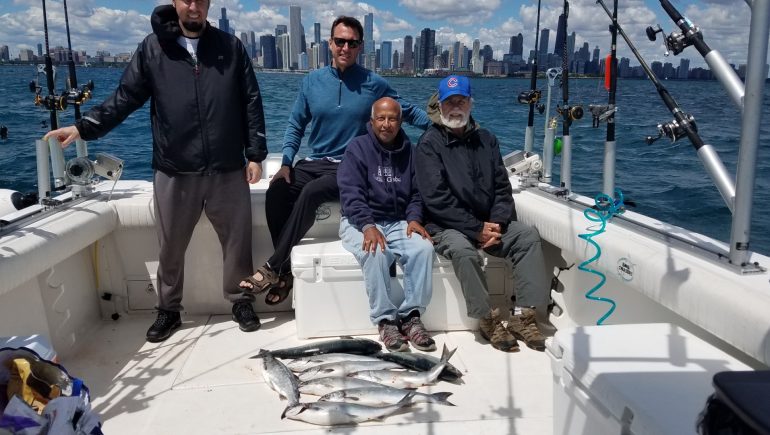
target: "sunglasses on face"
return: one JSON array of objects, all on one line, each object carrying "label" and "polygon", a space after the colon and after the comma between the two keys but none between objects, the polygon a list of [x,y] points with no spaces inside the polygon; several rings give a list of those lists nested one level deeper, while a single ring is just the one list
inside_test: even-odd
[{"label": "sunglasses on face", "polygon": [[341,48],[347,43],[349,47],[349,48],[354,49],[358,47],[359,47],[362,42],[362,41],[354,39],[350,39],[338,38],[334,37],[333,41],[335,45]]}]

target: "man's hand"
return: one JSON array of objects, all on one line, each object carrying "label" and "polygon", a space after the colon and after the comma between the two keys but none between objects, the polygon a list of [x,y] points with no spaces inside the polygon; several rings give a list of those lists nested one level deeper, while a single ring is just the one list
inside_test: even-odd
[{"label": "man's hand", "polygon": [[286,165],[282,165],[280,169],[274,174],[270,181],[270,184],[281,178],[285,180],[287,184],[291,184],[290,173],[290,167]]},{"label": "man's hand", "polygon": [[484,222],[482,230],[477,238],[481,244],[481,248],[485,249],[500,243],[500,238],[502,235],[500,225],[495,223]]},{"label": "man's hand", "polygon": [[50,137],[55,137],[61,143],[61,147],[64,148],[76,140],[80,138],[80,134],[75,126],[69,126],[48,132],[44,137],[43,140],[48,141]]},{"label": "man's hand", "polygon": [[422,236],[422,238],[427,240],[431,243],[434,243],[431,237],[427,231],[419,222],[415,221],[409,221],[407,229],[407,235],[410,239],[412,233],[417,233]]},{"label": "man's hand", "polygon": [[246,177],[249,184],[253,184],[257,182],[261,179],[262,173],[262,162],[258,162],[260,163],[249,161],[246,170]]},{"label": "man's hand", "polygon": [[364,238],[362,246],[362,250],[365,252],[370,252],[373,254],[376,252],[378,244],[380,247],[380,251],[384,253],[386,241],[382,233],[374,226],[366,229],[363,234]]}]

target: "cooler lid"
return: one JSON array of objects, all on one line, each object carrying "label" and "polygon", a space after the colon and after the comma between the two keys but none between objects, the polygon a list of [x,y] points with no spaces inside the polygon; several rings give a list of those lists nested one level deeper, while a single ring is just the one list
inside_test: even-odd
[{"label": "cooler lid", "polygon": [[714,374],[721,371],[749,370],[749,367],[676,325],[664,323],[590,326],[559,330],[554,337],[555,348],[562,353],[562,366],[592,399],[599,402],[619,421],[623,421],[624,411],[627,407],[633,414],[631,429],[634,434],[677,434],[694,433],[698,416],[712,391],[711,381]]},{"label": "cooler lid", "polygon": [[[360,266],[354,256],[343,247],[340,240],[324,242],[320,242],[316,239],[304,239],[300,244],[291,249],[291,260],[292,268],[309,268],[314,266],[341,268],[351,268],[360,269]],[[434,268],[451,266],[451,261],[440,255],[434,253]]]}]

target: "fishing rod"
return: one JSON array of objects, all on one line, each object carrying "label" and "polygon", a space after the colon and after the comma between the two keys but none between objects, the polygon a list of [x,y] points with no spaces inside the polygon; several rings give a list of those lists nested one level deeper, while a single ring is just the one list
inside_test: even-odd
[{"label": "fishing rod", "polygon": [[561,32],[565,35],[563,43],[562,66],[562,98],[563,106],[557,107],[557,111],[562,117],[562,149],[561,176],[560,185],[569,193],[571,189],[571,145],[570,128],[572,121],[581,119],[583,115],[583,109],[579,105],[571,107],[569,104],[568,72],[569,66],[569,59],[567,29],[567,25],[569,13],[569,4],[568,0],[564,0],[563,7],[563,12],[559,21],[561,25],[557,33]]},{"label": "fishing rod", "polygon": [[651,26],[647,27],[646,32],[649,40],[655,42],[657,33],[662,33],[667,56],[669,51],[676,55],[681,53],[688,46],[694,46],[707,63],[711,71],[723,85],[736,106],[743,109],[743,100],[745,92],[744,85],[734,70],[717,50],[712,50],[704,40],[700,29],[688,19],[680,14],[678,10],[667,0],[660,0],[662,7],[681,30],[681,32],[672,32],[666,37],[659,24],[656,29]]},{"label": "fishing rod", "polygon": [[518,97],[518,102],[522,104],[529,104],[528,122],[525,133],[525,144],[524,151],[531,152],[533,148],[534,136],[534,111],[536,107],[541,115],[544,110],[543,104],[539,104],[541,96],[541,91],[537,89],[538,60],[539,52],[539,41],[541,4],[541,0],[538,0],[536,32],[536,36],[534,50],[534,57],[531,72],[530,90],[521,92]]},{"label": "fishing rod", "polygon": [[45,69],[45,74],[47,83],[48,95],[44,97],[42,95],[42,88],[34,81],[30,83],[30,90],[35,93],[35,99],[34,101],[36,106],[42,106],[50,112],[50,126],[52,131],[58,128],[58,118],[56,112],[65,110],[67,106],[67,100],[65,96],[56,95],[55,88],[55,82],[52,61],[50,55],[48,26],[47,23],[46,0],[42,0],[42,4],[44,27],[45,57],[44,55]]},{"label": "fishing rod", "polygon": [[599,127],[601,122],[606,121],[607,125],[605,148],[603,178],[603,192],[608,198],[613,198],[615,187],[615,169],[616,155],[615,122],[614,117],[617,110],[616,103],[617,75],[617,59],[616,55],[617,43],[617,16],[618,0],[614,0],[613,4],[612,23],[609,28],[611,35],[611,51],[606,61],[605,76],[605,87],[608,91],[608,103],[605,105],[589,105],[588,108],[592,115],[592,125],[594,128]]},{"label": "fishing rod", "polygon": [[[674,142],[683,137],[687,136],[695,149],[700,159],[723,198],[728,208],[733,212],[735,192],[734,182],[721,161],[713,146],[706,144],[698,134],[694,118],[690,115],[683,112],[673,97],[657,78],[638,51],[620,25],[616,20],[613,24],[617,31],[623,38],[639,62],[646,75],[653,84],[662,100],[674,117],[673,121],[663,124],[658,124],[658,136],[647,136],[645,140],[647,144],[651,144],[660,138],[665,136]],[[597,0],[609,17],[613,17],[603,0]]]},{"label": "fishing rod", "polygon": [[77,88],[78,84],[71,41],[71,36],[68,17],[68,13],[67,0],[63,0],[64,11],[65,15],[65,23],[68,47],[68,69],[69,75],[67,100],[74,105],[74,114],[76,121],[81,118],[80,106],[86,101],[91,98],[91,92],[94,87],[93,81],[90,81],[79,89]]}]

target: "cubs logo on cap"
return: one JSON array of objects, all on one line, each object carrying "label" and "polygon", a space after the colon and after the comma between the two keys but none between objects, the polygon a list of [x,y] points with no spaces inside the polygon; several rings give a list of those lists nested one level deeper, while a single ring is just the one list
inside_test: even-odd
[{"label": "cubs logo on cap", "polygon": [[439,101],[443,102],[447,98],[453,95],[460,95],[466,97],[471,97],[471,88],[469,79],[465,76],[449,75],[440,82],[438,90],[439,96]]}]

